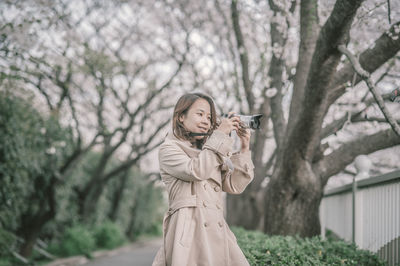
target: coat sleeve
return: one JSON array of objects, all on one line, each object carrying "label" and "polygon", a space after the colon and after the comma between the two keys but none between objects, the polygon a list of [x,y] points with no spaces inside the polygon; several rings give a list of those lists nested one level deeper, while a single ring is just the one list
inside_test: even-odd
[{"label": "coat sleeve", "polygon": [[230,194],[238,194],[242,193],[249,183],[253,180],[254,176],[254,165],[251,159],[251,150],[244,153],[240,153],[232,155],[230,159],[233,163],[234,169],[233,171],[226,171],[222,183],[222,190]]},{"label": "coat sleeve", "polygon": [[191,158],[173,141],[165,141],[160,147],[159,154],[160,170],[169,174],[170,175],[185,181],[201,181],[210,178],[210,174],[213,170],[218,169],[222,162],[222,156],[227,156],[231,154],[233,140],[221,131],[216,130],[208,139],[204,145],[202,150],[197,157]]}]

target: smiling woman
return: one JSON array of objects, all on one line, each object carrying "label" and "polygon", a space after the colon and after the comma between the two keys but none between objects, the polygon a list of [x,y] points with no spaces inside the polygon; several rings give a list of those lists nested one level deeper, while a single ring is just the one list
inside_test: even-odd
[{"label": "smiling woman", "polygon": [[218,124],[213,100],[207,95],[196,93],[183,95],[178,101],[175,107],[173,117],[173,128],[160,147],[159,153],[160,171],[162,179],[166,186],[169,197],[169,208],[164,217],[163,226],[163,245],[158,252],[153,262],[153,266],[160,265],[201,265],[230,266],[249,265],[238,245],[235,237],[224,219],[222,192],[234,194],[241,194],[254,177],[253,165],[249,148],[250,134],[248,129],[240,138],[242,143],[240,152],[232,154],[232,148],[233,140],[229,137],[230,131],[239,129],[240,117],[223,118]]},{"label": "smiling woman", "polygon": [[[210,105],[206,100],[202,99],[198,99],[193,103],[192,108],[188,111],[186,116],[183,115],[179,117],[179,120],[184,126],[187,130],[196,133],[206,133],[210,130],[211,122]],[[196,139],[201,139],[201,136],[197,136]]]},{"label": "smiling woman", "polygon": [[179,99],[175,107],[173,118],[173,133],[178,139],[187,140],[196,145],[197,148],[201,148],[206,139],[205,136],[210,135],[217,126],[216,113],[213,101],[210,96],[198,93],[194,93],[192,94],[186,94]]}]

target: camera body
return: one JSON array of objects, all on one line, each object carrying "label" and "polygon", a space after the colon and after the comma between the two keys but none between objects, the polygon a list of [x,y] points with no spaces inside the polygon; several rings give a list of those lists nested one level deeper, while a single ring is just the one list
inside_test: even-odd
[{"label": "camera body", "polygon": [[[259,129],[260,129],[261,121],[260,121],[263,115],[262,114],[250,115],[235,114],[230,116],[229,117],[229,118],[233,116],[239,117],[241,121],[240,124],[241,127],[245,128],[249,128],[254,130]],[[224,117],[228,117],[228,115],[226,114],[221,115]]]},{"label": "camera body", "polygon": [[256,130],[256,129],[260,129],[261,121],[260,121],[263,115],[262,114],[250,115],[242,115],[238,114],[240,115],[234,115],[239,117],[242,123],[241,124],[241,125],[244,124],[244,127]]}]

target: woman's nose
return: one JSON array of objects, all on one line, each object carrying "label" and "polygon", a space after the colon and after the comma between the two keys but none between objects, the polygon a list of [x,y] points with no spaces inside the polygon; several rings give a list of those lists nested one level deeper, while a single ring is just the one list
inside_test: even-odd
[{"label": "woman's nose", "polygon": [[208,118],[203,118],[201,122],[206,125],[209,126],[210,124],[210,120],[209,122]]}]

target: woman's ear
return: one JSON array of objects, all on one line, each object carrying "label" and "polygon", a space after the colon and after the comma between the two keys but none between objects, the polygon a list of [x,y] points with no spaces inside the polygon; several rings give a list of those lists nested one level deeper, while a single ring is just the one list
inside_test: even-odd
[{"label": "woman's ear", "polygon": [[178,119],[181,123],[183,123],[184,117],[184,116],[185,115],[181,114]]}]

